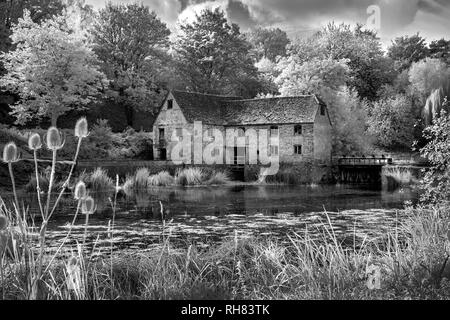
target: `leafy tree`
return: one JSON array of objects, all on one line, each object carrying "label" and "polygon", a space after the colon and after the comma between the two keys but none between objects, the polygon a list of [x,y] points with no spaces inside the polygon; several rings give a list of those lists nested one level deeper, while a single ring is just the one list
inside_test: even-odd
[{"label": "leafy tree", "polygon": [[409,80],[411,84],[411,90],[418,99],[421,106],[423,106],[427,97],[431,94],[432,91],[441,87],[450,77],[450,70],[445,63],[438,59],[426,58],[426,59],[413,63],[409,71]]},{"label": "leafy tree", "polygon": [[337,60],[327,59],[323,60],[316,58],[306,62],[298,61],[295,56],[290,56],[279,61],[277,68],[280,72],[274,83],[278,83],[280,94],[287,96],[292,95],[315,94],[320,94],[322,89],[326,88],[338,91],[343,85],[344,87],[347,79],[348,79],[349,69],[347,64],[347,60]]},{"label": "leafy tree", "polygon": [[34,117],[50,117],[52,125],[56,125],[58,117],[72,109],[85,107],[96,99],[106,83],[103,73],[99,71],[96,56],[86,43],[83,34],[79,32],[67,24],[68,17],[63,15],[38,23],[33,22],[29,11],[25,11],[24,15],[13,28],[11,37],[13,45],[17,46],[15,50],[1,55],[0,60],[4,63],[7,73],[0,81],[0,85],[6,87],[10,92],[17,93],[21,100],[12,106],[12,112],[17,118],[17,123],[24,123]]},{"label": "leafy tree", "polygon": [[139,109],[146,109],[150,106],[155,106],[160,97],[161,93],[159,89],[157,75],[163,60],[167,59],[166,49],[168,48],[170,31],[160,19],[143,4],[126,4],[115,5],[110,2],[100,11],[92,32],[94,45],[94,49],[102,63],[102,69],[111,81],[109,96],[124,106],[128,124],[132,125],[134,110]]},{"label": "leafy tree", "polygon": [[388,148],[407,147],[411,147],[414,139],[414,128],[415,118],[411,108],[412,105],[410,99],[404,95],[398,95],[394,97],[380,100],[374,103],[374,105],[370,112],[368,119],[368,132],[375,137],[377,145]]},{"label": "leafy tree", "polygon": [[262,28],[260,27],[250,32],[247,36],[248,41],[254,46],[256,53],[256,57],[259,62],[262,58],[266,58],[275,63],[277,57],[282,57],[286,56],[286,46],[291,42],[287,36],[286,32],[278,28]]},{"label": "leafy tree", "polygon": [[388,56],[393,59],[397,63],[397,67],[400,72],[406,69],[409,69],[412,64],[421,60],[429,56],[429,50],[426,43],[425,39],[418,34],[411,36],[405,36],[396,38],[388,49]]},{"label": "leafy tree", "polygon": [[[422,188],[424,192],[421,198],[423,201],[438,202],[444,200],[449,200],[450,194],[450,116],[447,112],[442,111],[435,120],[432,126],[425,129],[424,136],[429,142],[421,149],[421,155],[425,158],[427,158],[431,166],[426,172],[422,180]],[[444,102],[444,108],[448,110],[448,101],[447,98]]]},{"label": "leafy tree", "polygon": [[427,99],[424,107],[422,113],[425,125],[427,126],[431,125],[434,119],[438,117],[442,110],[448,112],[445,107],[449,105],[444,103],[450,96],[450,78],[441,87],[433,91]]},{"label": "leafy tree", "polygon": [[192,23],[186,23],[180,26],[181,32],[174,45],[180,74],[184,80],[188,90],[204,93],[217,94],[243,94],[250,98],[258,92],[252,92],[251,88],[257,80],[257,70],[254,64],[254,59],[250,53],[251,45],[240,32],[239,27],[235,24],[229,24],[223,12],[219,9],[213,10],[203,10]]},{"label": "leafy tree", "polygon": [[13,24],[17,23],[18,19],[22,17],[25,10],[29,10],[31,19],[35,22],[39,22],[46,19],[50,18],[54,15],[61,14],[64,8],[64,4],[59,0],[8,0],[0,2],[0,51],[6,52],[10,49],[11,43],[9,37],[11,34]]},{"label": "leafy tree", "polygon": [[430,57],[442,60],[444,62],[449,66],[450,66],[450,40],[449,40],[442,39],[431,42],[429,46],[429,51]]},{"label": "leafy tree", "polygon": [[295,43],[289,48],[288,53],[295,56],[301,61],[305,62],[314,59],[320,59],[339,60],[346,59],[349,70],[349,76],[346,81],[348,87],[356,90],[361,98],[376,99],[378,91],[386,84],[392,83],[396,75],[392,60],[383,56],[380,41],[375,32],[363,30],[361,25],[357,25],[353,30],[349,25],[343,24],[337,25],[331,22],[330,24],[306,40],[301,40]]},{"label": "leafy tree", "polygon": [[328,106],[328,108],[333,125],[332,131],[333,143],[333,153],[336,154],[346,155],[354,153],[361,153],[365,154],[371,151],[372,141],[371,137],[366,134],[366,114],[367,106],[365,101],[361,101],[356,91],[344,87],[337,91],[323,90],[321,96]]}]

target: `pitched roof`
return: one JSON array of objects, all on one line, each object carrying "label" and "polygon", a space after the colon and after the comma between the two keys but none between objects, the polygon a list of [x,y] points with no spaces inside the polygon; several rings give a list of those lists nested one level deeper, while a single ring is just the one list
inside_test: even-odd
[{"label": "pitched roof", "polygon": [[182,110],[185,117],[188,122],[200,121],[211,124],[225,124],[225,109],[223,103],[232,100],[242,99],[238,97],[223,96],[179,91],[172,91],[172,94]]},{"label": "pitched roof", "polygon": [[306,123],[313,123],[318,106],[324,103],[314,95],[310,95],[290,97],[280,97],[257,99],[244,100],[238,97],[211,95],[178,91],[172,91],[173,96],[183,112],[188,122],[199,121],[211,124],[223,125],[256,124]]}]

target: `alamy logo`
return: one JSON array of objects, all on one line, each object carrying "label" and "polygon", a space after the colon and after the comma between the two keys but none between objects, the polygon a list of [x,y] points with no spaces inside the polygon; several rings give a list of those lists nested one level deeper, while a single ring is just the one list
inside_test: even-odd
[{"label": "alamy logo", "polygon": [[369,16],[367,20],[367,28],[371,30],[374,30],[379,31],[381,28],[381,10],[379,6],[377,5],[372,5],[367,8],[367,13]]},{"label": "alamy logo", "polygon": [[199,165],[204,164],[210,165],[217,164],[225,164],[229,165],[240,164],[261,165],[261,175],[273,175],[277,173],[279,168],[279,133],[278,126],[270,129],[262,128],[249,128],[245,129],[241,128],[224,128],[222,131],[217,128],[209,128],[205,131],[201,121],[194,121],[193,130],[183,128],[173,131],[171,137],[172,146],[171,151],[171,160],[176,164],[195,164]]}]

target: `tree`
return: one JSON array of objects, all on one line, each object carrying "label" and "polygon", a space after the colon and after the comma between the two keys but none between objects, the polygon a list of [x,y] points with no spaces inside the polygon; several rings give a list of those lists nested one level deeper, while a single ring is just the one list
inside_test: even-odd
[{"label": "tree", "polygon": [[396,38],[388,49],[388,56],[394,60],[397,64],[397,69],[401,72],[406,69],[409,69],[412,64],[421,60],[429,56],[429,51],[425,39],[418,34],[411,36],[405,36]]},{"label": "tree", "polygon": [[0,60],[4,63],[7,73],[0,81],[0,85],[20,96],[20,101],[12,106],[12,112],[17,118],[17,123],[24,123],[34,117],[50,117],[53,126],[57,124],[57,118],[72,109],[82,108],[94,101],[101,93],[106,82],[103,73],[99,71],[96,56],[86,43],[83,34],[79,32],[67,24],[68,17],[60,15],[39,23],[33,22],[29,11],[25,11],[24,15],[12,29],[12,43],[16,46],[15,50],[1,55]]},{"label": "tree", "polygon": [[294,55],[280,60],[277,67],[280,73],[274,82],[278,84],[280,93],[285,96],[293,95],[316,94],[320,95],[323,89],[326,88],[337,91],[343,86],[345,86],[348,75],[350,70],[347,64],[347,60],[338,60],[326,59],[324,60],[316,58],[306,62],[298,61]]},{"label": "tree", "polygon": [[414,139],[414,127],[415,119],[414,114],[411,109],[412,104],[406,95],[398,95],[394,97],[380,100],[374,103],[374,105],[370,112],[367,123],[368,123],[368,132],[375,137],[377,145],[388,148],[405,147],[411,147]]},{"label": "tree", "polygon": [[247,36],[248,41],[252,44],[256,53],[256,57],[259,62],[262,58],[266,58],[273,62],[276,62],[277,57],[286,57],[286,46],[291,42],[287,36],[286,32],[278,28],[262,28],[260,27],[250,32]]},{"label": "tree", "polygon": [[442,60],[444,62],[450,67],[450,40],[449,40],[442,39],[431,42],[429,46],[429,51],[430,57]]},{"label": "tree", "polygon": [[254,58],[250,53],[251,45],[240,32],[239,27],[235,24],[229,24],[223,12],[219,9],[213,10],[203,10],[194,22],[181,25],[181,32],[174,45],[179,71],[186,84],[188,90],[204,93],[215,94],[237,94],[247,92],[246,96],[251,97],[257,94],[248,88],[248,84],[257,80],[257,70],[254,64]]},{"label": "tree", "polygon": [[94,45],[94,49],[102,63],[102,69],[111,81],[110,96],[118,103],[124,106],[128,125],[132,126],[134,110],[139,109],[148,110],[150,106],[155,106],[161,95],[157,77],[159,68],[161,68],[162,61],[167,59],[166,49],[168,48],[170,31],[157,15],[142,4],[125,4],[117,5],[109,3],[100,11],[92,32]]},{"label": "tree", "polygon": [[450,77],[450,70],[445,63],[438,59],[428,58],[412,64],[409,73],[409,80],[411,84],[411,90],[418,99],[420,105],[423,106],[427,98],[431,93],[433,91],[440,88]]},{"label": "tree", "polygon": [[383,56],[381,47],[381,43],[375,32],[363,30],[361,25],[357,25],[353,30],[349,25],[343,24],[338,25],[331,23],[308,39],[298,41],[289,48],[288,53],[295,56],[301,61],[305,62],[314,59],[320,59],[339,60],[346,59],[349,70],[349,76],[346,81],[348,87],[357,91],[360,97],[375,100],[378,92],[384,85],[392,83],[396,75],[392,60]]},{"label": "tree", "polygon": [[[428,142],[420,151],[422,156],[427,159],[431,165],[426,172],[422,180],[422,188],[424,192],[420,199],[432,202],[438,202],[444,200],[448,200],[450,196],[450,116],[447,112],[442,111],[436,118],[432,126],[427,127],[424,131],[424,136]],[[448,100],[445,100],[443,109],[448,109],[449,105]]]},{"label": "tree", "polygon": [[23,15],[25,9],[29,10],[31,19],[35,22],[39,22],[46,19],[50,18],[54,15],[61,14],[64,8],[64,4],[59,0],[9,0],[0,2],[0,52],[8,52],[11,47],[11,41],[10,36],[12,31],[12,27]]}]

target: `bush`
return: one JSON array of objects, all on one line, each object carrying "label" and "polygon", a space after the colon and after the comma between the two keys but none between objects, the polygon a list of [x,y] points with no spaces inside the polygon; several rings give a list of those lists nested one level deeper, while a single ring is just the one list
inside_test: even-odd
[{"label": "bush", "polygon": [[110,191],[114,188],[114,184],[113,180],[109,177],[106,171],[102,168],[98,168],[95,170],[90,174],[87,182],[90,189],[94,192],[106,192]]},{"label": "bush", "polygon": [[226,184],[230,182],[230,178],[228,173],[226,172],[216,171],[212,173],[206,183],[206,184],[211,185],[221,185]]},{"label": "bush", "polygon": [[144,190],[148,188],[149,184],[149,179],[150,175],[148,169],[146,168],[141,168],[136,171],[135,176],[133,182],[133,186],[134,190]]},{"label": "bush", "polygon": [[178,169],[176,173],[175,178],[177,184],[183,186],[200,185],[204,183],[205,181],[205,174],[203,170],[199,168],[188,168],[184,169]]},{"label": "bush", "polygon": [[[422,188],[424,192],[421,197],[422,201],[428,201],[434,203],[444,200],[450,200],[450,116],[445,111],[441,111],[440,115],[435,119],[433,125],[424,130],[424,137],[429,141],[421,150],[421,155],[428,160],[431,166],[426,172],[422,180]],[[445,101],[445,105],[447,105],[448,101]]]},{"label": "bush", "polygon": [[175,182],[174,176],[173,178],[168,171],[162,171],[155,175],[150,176],[148,180],[148,185],[151,186],[168,186],[173,185]]}]

